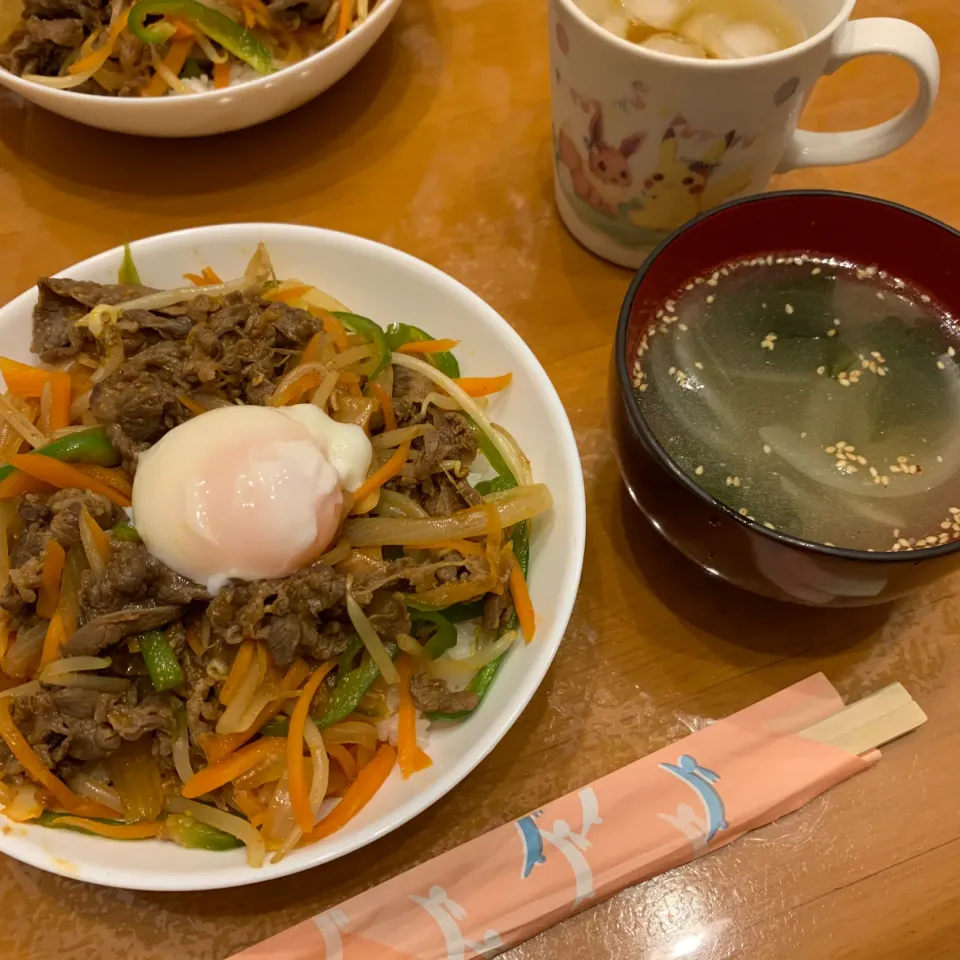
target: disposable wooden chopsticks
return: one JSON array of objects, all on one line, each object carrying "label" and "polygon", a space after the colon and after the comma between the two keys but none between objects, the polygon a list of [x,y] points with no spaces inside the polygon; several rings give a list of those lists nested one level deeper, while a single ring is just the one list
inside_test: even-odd
[{"label": "disposable wooden chopsticks", "polygon": [[900,683],[894,683],[848,706],[841,711],[799,732],[799,736],[835,746],[854,754],[861,754],[881,746],[917,728],[926,722],[927,718],[920,707]]}]

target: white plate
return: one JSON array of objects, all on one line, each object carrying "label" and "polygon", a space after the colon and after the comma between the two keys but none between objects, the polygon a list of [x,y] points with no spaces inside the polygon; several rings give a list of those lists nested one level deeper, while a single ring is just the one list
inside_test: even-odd
[{"label": "white plate", "polygon": [[[585,542],[585,496],[578,452],[565,411],[545,371],[511,326],[476,295],[437,269],[406,254],[362,238],[304,226],[269,224],[236,224],[181,231],[135,242],[131,248],[144,283],[164,288],[182,285],[182,274],[210,265],[224,278],[239,276],[259,241],[266,242],[278,275],[313,282],[358,312],[382,324],[405,322],[424,328],[434,336],[461,339],[457,354],[466,375],[513,373],[513,385],[490,404],[490,415],[513,434],[531,461],[534,479],[549,484],[555,503],[553,512],[533,523],[529,586],[538,617],[536,637],[529,645],[518,643],[510,652],[486,698],[468,722],[431,731],[429,749],[434,765],[405,782],[397,769],[371,803],[342,832],[258,870],[247,867],[243,850],[220,853],[192,851],[161,841],[123,842],[91,837],[69,831],[14,824],[0,815],[0,851],[45,870],[104,885],[143,890],[201,890],[243,885],[294,873],[336,858],[368,844],[416,816],[458,784],[501,740],[534,694],[555,655],[570,616],[580,576]],[[29,360],[31,316],[36,297],[35,287],[0,310],[1,352],[16,359]],[[114,283],[123,252],[117,248],[63,271],[59,276]]]},{"label": "white plate", "polygon": [[396,14],[402,0],[381,0],[364,23],[341,40],[293,65],[266,76],[222,90],[212,90],[204,93],[151,98],[102,96],[52,89],[0,69],[0,84],[18,93],[25,99],[59,115],[93,127],[129,134],[170,138],[204,136],[247,128],[285,114],[319,95],[339,80],[364,57]]}]

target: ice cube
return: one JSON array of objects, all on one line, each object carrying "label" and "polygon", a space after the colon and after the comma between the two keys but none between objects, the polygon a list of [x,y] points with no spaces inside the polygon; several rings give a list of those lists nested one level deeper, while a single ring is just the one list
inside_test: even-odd
[{"label": "ice cube", "polygon": [[659,30],[669,30],[689,11],[695,0],[622,0],[624,8],[629,16]]},{"label": "ice cube", "polygon": [[736,59],[762,55],[781,49],[775,34],[758,24],[734,20],[720,13],[698,13],[686,19],[680,28],[684,37],[702,46],[710,55],[722,59]]},{"label": "ice cube", "polygon": [[678,35],[669,33],[657,33],[637,45],[641,47],[663,53],[677,56],[693,58],[706,58],[706,52],[701,46]]},{"label": "ice cube", "polygon": [[600,26],[612,34],[622,39],[626,39],[628,30],[630,26],[630,21],[624,16],[618,14],[614,14],[600,21]]},{"label": "ice cube", "polygon": [[730,53],[730,58],[741,58],[759,56],[775,52],[782,47],[774,33],[759,24],[741,21],[733,23],[722,31],[720,39]]}]

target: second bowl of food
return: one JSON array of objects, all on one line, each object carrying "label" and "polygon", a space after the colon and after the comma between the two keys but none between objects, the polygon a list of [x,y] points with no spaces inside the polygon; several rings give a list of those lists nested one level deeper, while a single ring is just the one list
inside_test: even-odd
[{"label": "second bowl of food", "polygon": [[0,83],[41,107],[78,122],[118,132],[160,137],[197,137],[241,129],[280,116],[319,95],[351,70],[382,34],[400,6],[398,0],[234,0],[11,0],[0,5]]},{"label": "second bowl of food", "polygon": [[657,248],[637,273],[621,311],[611,372],[610,409],[623,476],[632,497],[661,534],[709,573],[768,596],[816,605],[849,606],[884,602],[943,575],[960,564],[960,390],[958,300],[953,264],[960,253],[960,234],[945,224],[898,205],[853,194],[803,190],[759,196],[727,204],[686,225]]},{"label": "second bowl of food", "polygon": [[499,741],[535,692],[560,642],[576,592],[584,546],[584,493],[576,446],[560,401],[535,357],[509,325],[463,286],[418,260],[370,241],[302,226],[228,225],[160,236],[106,253],[44,280],[0,311],[6,392],[0,398],[0,530],[4,570],[0,714],[0,851],[42,868],[128,889],[202,889],[243,884],[295,872],[355,850],[418,814],[467,775]]}]

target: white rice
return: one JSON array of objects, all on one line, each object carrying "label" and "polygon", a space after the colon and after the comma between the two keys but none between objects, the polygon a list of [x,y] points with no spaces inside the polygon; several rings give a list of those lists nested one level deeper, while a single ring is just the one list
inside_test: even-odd
[{"label": "white rice", "polygon": [[[388,742],[395,747],[398,741],[398,695],[395,687],[391,687],[388,691],[386,704],[390,714],[387,718],[377,723],[377,734],[379,740]],[[417,743],[422,748],[426,748],[430,739],[429,729],[431,722],[417,710],[416,730],[417,734]]]},{"label": "white rice", "polygon": [[[256,79],[262,75],[252,67],[245,63],[234,61],[230,67],[230,77],[229,86],[233,87]],[[181,81],[185,89],[182,94],[191,94],[207,92],[215,89],[213,79],[205,75],[194,78],[182,78]],[[180,91],[169,89],[167,95],[182,95]]]}]

